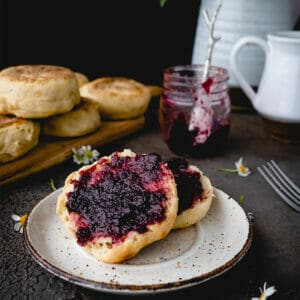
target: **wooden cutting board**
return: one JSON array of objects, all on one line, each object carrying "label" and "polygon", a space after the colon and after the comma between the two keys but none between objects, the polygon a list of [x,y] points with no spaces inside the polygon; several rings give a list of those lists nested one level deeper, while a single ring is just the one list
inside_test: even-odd
[{"label": "wooden cutting board", "polygon": [[120,121],[107,121],[103,122],[99,130],[91,134],[76,138],[42,138],[38,146],[25,155],[14,161],[1,165],[0,166],[0,186],[3,186],[7,184],[12,183],[18,180],[62,162],[72,156],[72,148],[78,148],[84,145],[91,145],[92,147],[96,147],[126,136],[142,129],[145,124],[145,118],[143,116],[136,119]]}]

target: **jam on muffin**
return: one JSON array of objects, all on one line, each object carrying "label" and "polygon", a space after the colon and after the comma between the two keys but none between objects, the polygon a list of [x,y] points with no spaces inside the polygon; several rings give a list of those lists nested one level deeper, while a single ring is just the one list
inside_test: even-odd
[{"label": "jam on muffin", "polygon": [[173,229],[184,228],[192,225],[201,220],[206,214],[210,208],[213,196],[213,188],[209,180],[196,166],[188,165],[188,163],[185,159],[179,158],[173,158],[167,161],[168,167],[172,170],[177,186],[177,192],[179,201],[178,204],[178,213]]},{"label": "jam on muffin", "polygon": [[115,152],[107,157],[103,157],[91,165],[86,166],[75,172],[70,174],[66,180],[64,188],[58,199],[57,206],[57,213],[64,224],[81,247],[100,261],[111,263],[118,263],[135,255],[144,247],[158,240],[162,239],[169,233],[173,226],[177,215],[178,207],[178,200],[175,180],[171,171],[158,154],[136,154],[127,149],[122,152]]}]

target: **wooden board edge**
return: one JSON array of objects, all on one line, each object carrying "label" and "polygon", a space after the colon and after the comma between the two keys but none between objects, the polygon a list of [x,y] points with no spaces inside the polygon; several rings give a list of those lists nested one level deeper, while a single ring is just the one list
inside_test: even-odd
[{"label": "wooden board edge", "polygon": [[[39,172],[43,170],[47,169],[60,163],[68,159],[72,156],[72,149],[70,149],[67,154],[63,157],[54,155],[46,160],[45,160],[43,164],[34,164],[30,167],[17,173],[12,176],[0,181],[0,187],[5,186],[14,182],[18,181],[23,178]],[[97,147],[111,142],[116,140],[130,135],[143,129],[145,125],[145,120],[144,116],[134,120],[137,121],[126,129],[128,131],[122,131],[116,134],[106,138],[104,142],[99,141],[99,142],[90,143],[92,147]],[[87,140],[88,142],[88,137]]]}]

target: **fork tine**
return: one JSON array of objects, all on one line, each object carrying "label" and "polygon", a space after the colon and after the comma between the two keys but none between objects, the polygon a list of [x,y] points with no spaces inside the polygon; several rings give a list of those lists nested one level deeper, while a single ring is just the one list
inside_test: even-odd
[{"label": "fork tine", "polygon": [[289,192],[294,196],[293,199],[296,203],[300,205],[300,195],[292,188],[291,187],[288,182],[285,181],[276,170],[269,162],[267,164],[274,174],[285,187],[287,190],[286,189],[287,194]]},{"label": "fork tine", "polygon": [[288,190],[284,189],[284,187],[282,185],[274,175],[269,171],[265,165],[262,165],[265,170],[271,178],[273,181],[282,192],[283,193],[290,198],[290,200],[294,202],[298,205],[300,205],[299,200],[298,202],[296,198],[295,200],[292,194],[291,196],[291,194]]},{"label": "fork tine", "polygon": [[273,165],[280,174],[290,185],[291,186],[292,186],[297,193],[300,194],[300,188],[285,175],[285,174],[275,162],[276,161],[271,160],[272,165]]},{"label": "fork tine", "polygon": [[300,212],[300,206],[299,206],[292,201],[283,193],[282,192],[269,178],[262,170],[260,167],[257,167],[258,170],[265,179],[275,191],[281,198],[284,201],[292,208],[296,211],[299,212]]}]

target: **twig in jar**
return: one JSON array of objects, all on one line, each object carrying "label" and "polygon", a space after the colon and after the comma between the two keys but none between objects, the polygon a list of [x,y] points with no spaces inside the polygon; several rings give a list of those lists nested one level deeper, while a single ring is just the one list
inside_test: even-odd
[{"label": "twig in jar", "polygon": [[204,65],[204,69],[203,73],[202,82],[205,82],[207,79],[210,66],[211,66],[212,55],[214,44],[222,38],[220,37],[215,37],[214,34],[214,29],[216,20],[222,4],[220,3],[217,7],[212,18],[210,18],[208,13],[207,10],[204,10],[203,15],[209,29],[209,37],[207,54],[206,59]]}]

